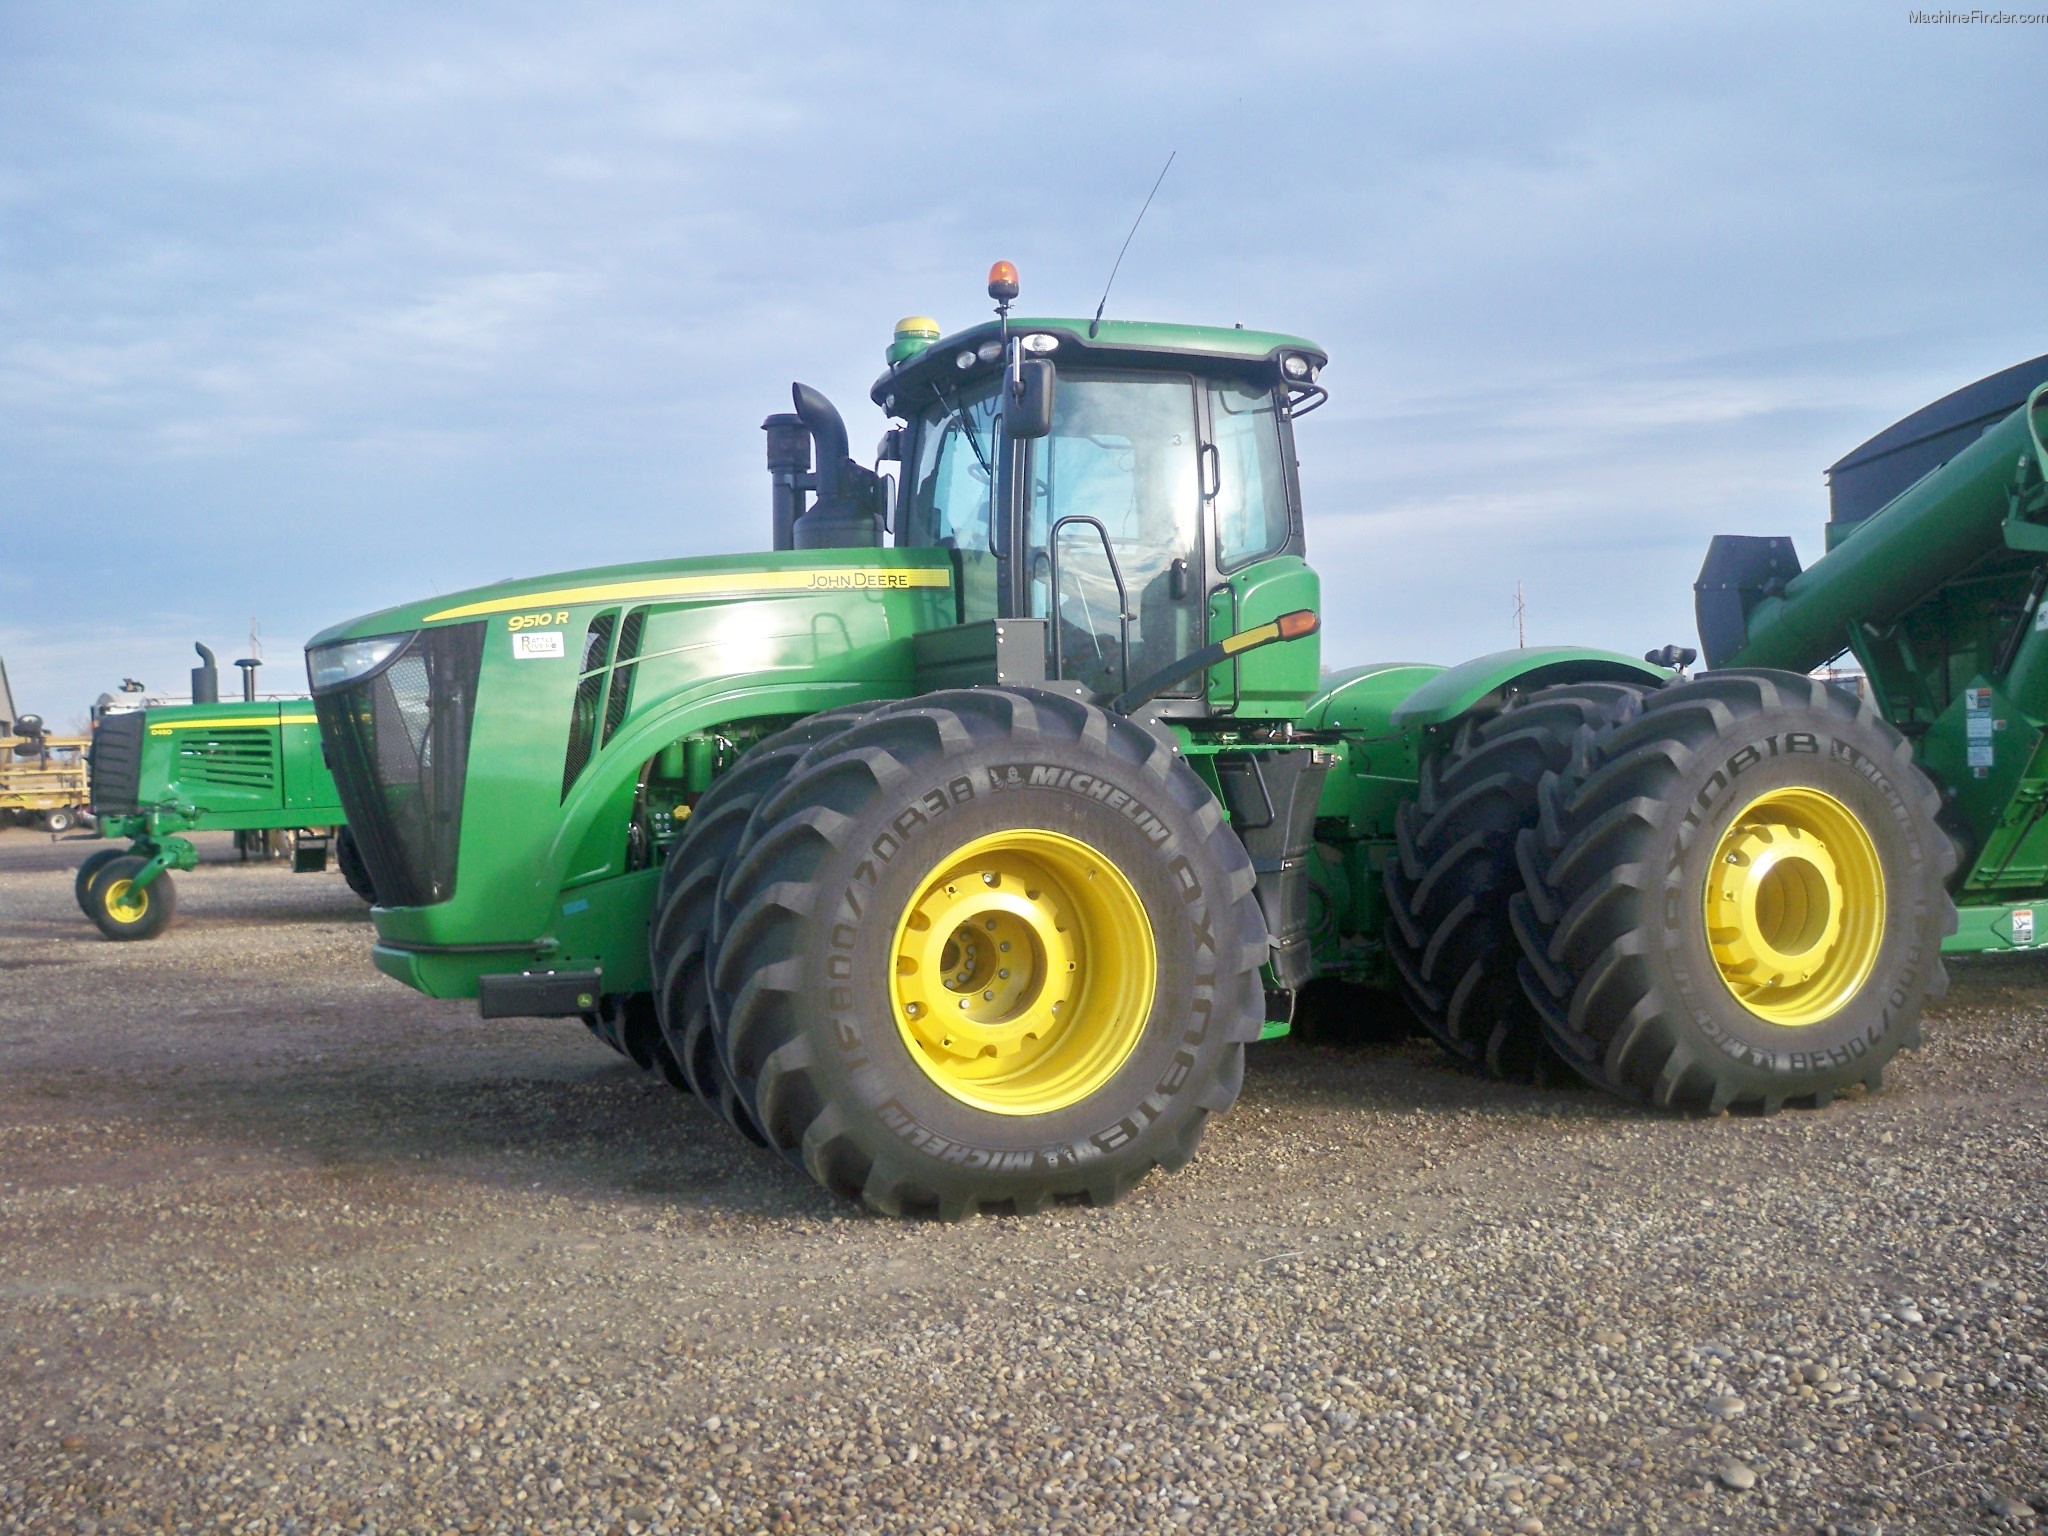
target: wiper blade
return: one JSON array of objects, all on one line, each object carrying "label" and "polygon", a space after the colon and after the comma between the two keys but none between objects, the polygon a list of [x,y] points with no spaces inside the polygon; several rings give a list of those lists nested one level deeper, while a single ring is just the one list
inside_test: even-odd
[{"label": "wiper blade", "polygon": [[983,451],[970,420],[955,400],[948,400],[938,383],[934,381],[931,386],[935,396],[946,411],[951,422],[958,425],[984,474],[993,482],[994,470],[991,461]]}]

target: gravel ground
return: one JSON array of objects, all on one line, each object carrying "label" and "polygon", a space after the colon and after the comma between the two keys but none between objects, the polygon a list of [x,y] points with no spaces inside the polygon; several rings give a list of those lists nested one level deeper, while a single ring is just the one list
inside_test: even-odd
[{"label": "gravel ground", "polygon": [[565,1022],[480,1023],[470,1005],[427,1001],[369,971],[367,917],[337,878],[229,863],[223,838],[181,883],[178,923],[156,944],[106,944],[73,909],[68,872],[94,844],[0,831],[0,1531],[247,1531],[1564,1532],[2019,1530],[2048,1527],[2048,958],[1971,962],[1883,1093],[1766,1121],[1661,1119],[1580,1091],[1502,1089],[1460,1075],[1415,1039],[1256,1047],[1243,1101],[1180,1177],[1151,1179],[1120,1207],[942,1227],[890,1223],[842,1206]]}]

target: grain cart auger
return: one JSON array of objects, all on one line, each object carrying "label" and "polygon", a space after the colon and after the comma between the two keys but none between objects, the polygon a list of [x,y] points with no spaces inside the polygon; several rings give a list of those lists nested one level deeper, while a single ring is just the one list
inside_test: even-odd
[{"label": "grain cart auger", "polygon": [[120,843],[88,855],[75,874],[74,892],[81,909],[107,938],[119,941],[151,939],[163,932],[175,912],[176,892],[169,872],[196,869],[197,851],[184,832],[227,830],[244,839],[290,832],[295,870],[323,871],[331,844],[347,882],[366,901],[372,898],[366,873],[349,839],[333,778],[324,763],[312,704],[308,698],[259,699],[256,686],[257,661],[242,660],[243,699],[223,703],[214,653],[199,644],[201,665],[192,669],[192,704],[104,710],[97,722],[89,755],[92,798],[101,836]]},{"label": "grain cart auger", "polygon": [[[1564,648],[1504,652],[1448,668],[1400,663],[1321,673],[1318,577],[1305,561],[1295,426],[1323,398],[1321,349],[1292,336],[1225,328],[1014,317],[1015,271],[991,272],[996,319],[948,337],[922,317],[901,322],[871,397],[890,420],[873,469],[852,462],[839,412],[805,385],[766,423],[773,552],[628,565],[511,582],[383,611],[315,636],[307,660],[324,742],[377,892],[375,964],[432,996],[476,996],[484,1016],[573,1016],[838,1192],[885,1211],[950,1215],[1115,1198],[1153,1166],[1185,1163],[1207,1118],[1236,1100],[1246,1044],[1287,1032],[1296,993],[1313,978],[1362,984],[1358,1007],[1392,1007],[1397,986],[1460,1059],[1505,1074],[1537,1065],[1550,1016],[1521,987],[1510,908],[1525,887],[1518,846],[1605,737],[1626,728],[1671,669],[1609,652]],[[1684,1077],[1679,1103],[1732,1102],[1720,1058]],[[1784,1080],[1809,1095],[1830,1091],[1841,1071],[1816,1055]],[[1782,712],[1796,731],[1835,717],[1803,694]]]}]

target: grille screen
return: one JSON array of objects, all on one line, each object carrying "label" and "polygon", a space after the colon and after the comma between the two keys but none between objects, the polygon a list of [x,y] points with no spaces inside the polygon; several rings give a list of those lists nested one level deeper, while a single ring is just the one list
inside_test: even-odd
[{"label": "grille screen", "polygon": [[137,815],[142,749],[146,716],[142,710],[102,715],[88,752],[92,808],[97,816]]},{"label": "grille screen", "polygon": [[[564,802],[598,746],[599,711],[604,699],[612,633],[617,620],[617,610],[609,610],[595,616],[589,624],[582,652],[581,679],[573,698],[570,725],[565,751],[561,795]],[[637,647],[638,626],[629,624]]]},{"label": "grille screen", "polygon": [[277,787],[277,732],[263,727],[230,727],[204,731],[179,731],[178,738],[176,777],[181,784],[267,791]]},{"label": "grille screen", "polygon": [[616,616],[615,611],[608,611],[595,616],[588,627],[581,665],[579,670],[584,673],[603,669],[608,660],[608,647],[613,624]]},{"label": "grille screen", "polygon": [[396,657],[377,672],[314,696],[324,746],[355,841],[383,906],[425,906],[448,900],[455,886],[463,792],[485,628],[482,622],[417,632]]},{"label": "grille screen", "polygon": [[594,743],[598,708],[605,684],[605,673],[601,670],[587,676],[580,681],[572,702],[572,715],[564,762],[561,798],[566,799],[571,788],[589,761]]},{"label": "grille screen", "polygon": [[646,609],[635,609],[627,615],[621,627],[612,681],[607,699],[603,743],[608,746],[629,711],[633,678],[646,617]]}]

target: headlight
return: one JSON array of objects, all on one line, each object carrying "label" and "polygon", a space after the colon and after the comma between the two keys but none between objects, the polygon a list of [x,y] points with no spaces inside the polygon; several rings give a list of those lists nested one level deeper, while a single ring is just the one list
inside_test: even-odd
[{"label": "headlight", "polygon": [[308,650],[306,654],[309,683],[314,693],[328,690],[363,676],[385,663],[413,637],[409,633],[344,641]]},{"label": "headlight", "polygon": [[1298,355],[1288,355],[1283,359],[1282,370],[1289,379],[1307,381],[1311,375],[1311,368],[1307,359]]}]

